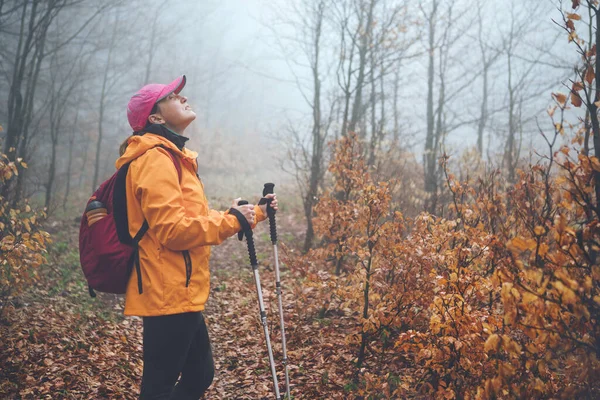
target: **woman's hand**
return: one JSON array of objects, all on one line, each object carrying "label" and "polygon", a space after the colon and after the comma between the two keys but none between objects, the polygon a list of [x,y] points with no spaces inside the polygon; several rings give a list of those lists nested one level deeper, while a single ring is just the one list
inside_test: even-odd
[{"label": "woman's hand", "polygon": [[250,225],[253,225],[255,222],[255,212],[254,207],[256,207],[252,204],[238,205],[238,203],[241,199],[242,198],[238,198],[233,201],[231,208],[233,208],[237,210],[242,213]]},{"label": "woman's hand", "polygon": [[[264,198],[271,199],[273,200],[270,203],[270,207],[276,211],[278,210],[278,203],[277,198],[275,193],[271,193],[273,194],[267,194]],[[267,215],[267,204],[262,204],[264,205],[259,205],[264,215]]]}]

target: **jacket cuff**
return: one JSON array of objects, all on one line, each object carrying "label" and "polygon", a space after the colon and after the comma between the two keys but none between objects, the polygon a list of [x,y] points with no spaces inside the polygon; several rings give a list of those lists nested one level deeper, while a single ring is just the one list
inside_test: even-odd
[{"label": "jacket cuff", "polygon": [[240,223],[236,216],[229,213],[229,210],[228,210],[224,212],[225,218],[228,218],[231,222],[232,220],[232,226],[234,227],[235,231],[235,233],[234,234],[240,231],[241,231],[242,228]]},{"label": "jacket cuff", "polygon": [[255,205],[255,217],[256,223],[261,222],[267,219],[267,215],[265,215],[260,207],[261,206]]}]

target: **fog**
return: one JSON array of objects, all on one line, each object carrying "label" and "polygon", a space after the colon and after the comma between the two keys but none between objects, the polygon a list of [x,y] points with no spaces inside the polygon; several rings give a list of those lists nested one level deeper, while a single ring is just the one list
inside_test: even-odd
[{"label": "fog", "polygon": [[[42,4],[33,12],[33,3],[25,1],[2,2],[0,10],[0,66],[0,111],[1,139],[20,131],[18,155],[30,163],[24,185],[30,195],[49,191],[44,173],[51,167],[56,178],[50,190],[63,192],[66,181],[73,179],[82,196],[113,172],[119,144],[131,134],[125,111],[130,96],[147,82],[166,83],[185,73],[188,82],[183,92],[198,115],[186,132],[188,147],[199,152],[200,173],[215,196],[248,195],[265,180],[287,184],[287,190],[306,197],[314,137],[315,81],[319,83],[318,125],[322,144],[321,171],[327,169],[327,143],[346,133],[349,124],[374,148],[372,157],[389,149],[392,142],[418,163],[428,151],[426,135],[436,133],[436,158],[445,153],[458,156],[467,149],[477,147],[479,134],[482,157],[492,164],[502,164],[510,135],[519,137],[512,151],[518,158],[528,158],[532,150],[545,148],[539,130],[553,128],[546,111],[553,104],[552,93],[563,90],[573,76],[574,47],[568,43],[567,34],[554,22],[561,19],[559,2],[540,0],[521,2],[460,0],[450,1],[270,1],[248,0],[208,1],[62,1],[43,34],[47,39],[42,43],[33,42],[28,58],[19,49],[19,39],[26,40],[28,30],[21,31],[21,18],[38,20],[50,6]],[[31,102],[20,123],[15,118],[16,91],[11,96],[11,86]],[[314,47],[316,15],[322,18],[318,45]],[[365,46],[362,62],[360,51],[366,25],[371,44]],[[25,74],[15,86],[15,71]],[[428,125],[428,98],[433,106]],[[428,57],[432,31],[433,58]],[[371,26],[365,23],[371,5]],[[51,116],[51,103],[62,105],[56,109]],[[99,157],[96,161],[95,150],[99,144]],[[39,64],[39,75],[31,74]],[[431,62],[433,80],[428,71]]]}]

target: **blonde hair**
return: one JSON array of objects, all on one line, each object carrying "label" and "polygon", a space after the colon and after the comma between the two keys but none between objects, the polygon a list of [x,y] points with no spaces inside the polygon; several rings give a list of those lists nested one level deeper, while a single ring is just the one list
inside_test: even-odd
[{"label": "blonde hair", "polygon": [[[135,131],[134,133],[123,141],[119,148],[119,155],[122,156],[125,152],[127,148],[129,139],[137,134],[136,133]],[[150,115],[157,113],[159,110],[158,105],[160,101],[156,103],[155,103],[150,113]],[[151,124],[149,120],[147,120],[145,129],[147,127]]]},{"label": "blonde hair", "polygon": [[119,148],[119,156],[123,156],[127,148],[129,139],[135,135],[133,133],[132,135],[125,139],[125,141],[123,141]]}]

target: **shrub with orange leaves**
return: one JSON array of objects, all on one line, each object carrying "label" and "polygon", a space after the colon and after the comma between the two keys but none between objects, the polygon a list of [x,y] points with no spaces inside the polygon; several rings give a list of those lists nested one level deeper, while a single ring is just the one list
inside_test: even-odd
[{"label": "shrub with orange leaves", "polygon": [[[336,185],[323,195],[316,207],[315,230],[322,239],[321,246],[295,262],[304,265],[304,271],[321,301],[321,315],[341,315],[354,321],[348,328],[345,344],[355,355],[352,375],[358,396],[383,395],[392,398],[418,396],[437,398],[485,398],[596,397],[600,395],[600,385],[595,378],[600,372],[600,326],[599,209],[596,204],[593,174],[600,171],[600,161],[566,147],[520,172],[518,183],[508,187],[499,171],[493,171],[475,181],[460,182],[447,172],[446,184],[451,200],[444,218],[423,213],[413,220],[406,219],[392,204],[390,193],[395,182],[374,182],[359,156],[359,143],[354,135],[350,135],[337,143],[329,170]],[[555,124],[555,138],[566,133]],[[401,376],[401,383],[389,378]]]},{"label": "shrub with orange leaves", "polygon": [[[45,260],[46,245],[49,241],[49,234],[40,229],[40,220],[46,216],[43,212],[36,212],[26,203],[21,207],[13,208],[5,198],[0,193],[0,317],[11,296],[19,294],[24,288],[35,280],[37,275],[36,270]],[[15,163],[9,160],[6,155],[0,153],[0,186],[6,187],[8,183],[18,172]],[[26,164],[20,160],[16,160],[25,168]]]},{"label": "shrub with orange leaves", "polygon": [[[501,287],[501,299],[504,311],[503,325],[489,337],[486,351],[501,364],[495,377],[485,382],[483,391],[491,397],[508,392],[511,396],[532,397],[594,398],[600,396],[600,385],[597,379],[600,373],[600,271],[598,255],[600,248],[599,211],[596,204],[593,174],[600,169],[597,159],[575,151],[574,155],[565,147],[558,154],[567,155],[565,160],[553,159],[547,167],[535,166],[527,173],[521,173],[519,181],[507,197],[509,208],[513,210],[514,225],[504,233],[509,260],[498,269],[495,275],[497,282]],[[560,169],[559,177],[554,178],[549,174],[553,165]]]}]

